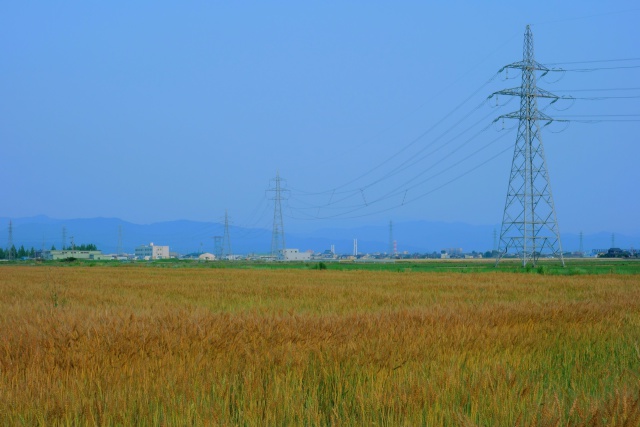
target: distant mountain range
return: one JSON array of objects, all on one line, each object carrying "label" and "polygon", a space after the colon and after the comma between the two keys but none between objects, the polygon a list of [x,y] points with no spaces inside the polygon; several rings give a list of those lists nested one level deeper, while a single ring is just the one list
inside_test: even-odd
[{"label": "distant mountain range", "polygon": [[[63,227],[66,231],[66,244],[71,246],[71,239],[77,244],[93,243],[106,254],[116,252],[120,243],[124,252],[132,253],[135,247],[152,242],[159,245],[168,245],[173,253],[214,252],[214,236],[222,236],[224,231],[223,225],[218,223],[183,220],[154,223],[146,225],[136,224],[113,218],[70,219],[66,220],[54,219],[44,216],[11,219],[13,228],[13,243],[17,246],[40,248],[62,247]],[[393,236],[399,252],[431,252],[449,248],[462,248],[464,252],[477,251],[483,252],[492,249],[494,229],[499,231],[499,226],[420,221],[393,223]],[[389,248],[389,225],[347,228],[327,228],[305,233],[287,233],[286,238],[286,247],[319,252],[329,249],[333,244],[337,253],[353,253],[353,239],[357,239],[359,253],[387,252]],[[271,230],[246,228],[231,226],[230,231],[232,250],[236,254],[268,253],[271,245]],[[611,233],[602,232],[583,236],[583,246],[585,250],[609,248],[611,244]],[[615,246],[623,248],[640,247],[640,233],[635,235],[615,234]],[[562,234],[563,251],[574,251],[579,249],[579,234]],[[0,218],[0,246],[4,247],[8,241],[8,230],[9,218]]]}]

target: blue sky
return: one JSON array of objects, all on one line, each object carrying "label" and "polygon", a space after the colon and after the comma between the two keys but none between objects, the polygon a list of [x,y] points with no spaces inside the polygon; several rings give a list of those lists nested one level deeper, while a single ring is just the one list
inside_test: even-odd
[{"label": "blue sky", "polygon": [[[582,119],[633,119],[640,109],[640,85],[640,8],[634,1],[500,2],[292,2],[21,2],[0,4],[0,139],[2,146],[0,161],[0,216],[17,218],[42,214],[57,218],[116,217],[139,224],[178,219],[219,221],[227,208],[235,226],[271,227],[274,206],[267,190],[277,171],[286,179],[285,229],[302,230],[408,220],[451,221],[494,225],[501,221],[515,135],[508,130],[516,123],[491,123],[495,117],[518,109],[518,100],[482,103],[493,91],[520,85],[516,72],[496,74],[502,66],[521,59],[525,25],[532,24],[537,61],[574,71],[550,73],[538,85],[552,92],[586,99],[555,104],[544,111],[552,116]],[[542,131],[561,232],[597,232],[638,233],[640,122],[554,123]]]}]

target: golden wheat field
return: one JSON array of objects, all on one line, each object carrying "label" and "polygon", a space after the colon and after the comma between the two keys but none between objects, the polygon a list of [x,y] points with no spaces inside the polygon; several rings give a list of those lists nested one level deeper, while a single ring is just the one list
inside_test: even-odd
[{"label": "golden wheat field", "polygon": [[503,273],[476,274],[306,270],[194,269],[187,268],[3,266],[0,270],[0,425],[369,425],[384,426],[497,425],[640,425],[640,279],[638,275],[561,276]]}]

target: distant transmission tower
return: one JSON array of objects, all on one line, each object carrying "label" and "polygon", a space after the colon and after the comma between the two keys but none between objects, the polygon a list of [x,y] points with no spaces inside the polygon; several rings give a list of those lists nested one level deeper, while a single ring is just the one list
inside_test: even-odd
[{"label": "distant transmission tower", "polygon": [[497,264],[503,256],[510,252],[515,252],[522,261],[523,268],[530,262],[534,267],[541,254],[546,253],[559,258],[564,266],[560,236],[547,167],[541,138],[540,121],[550,122],[554,119],[538,111],[537,98],[550,98],[555,100],[561,98],[536,86],[536,71],[548,72],[550,70],[534,60],[533,36],[530,28],[527,24],[524,41],[523,60],[506,66],[505,68],[521,69],[522,75],[521,87],[500,91],[495,93],[520,97],[520,110],[500,117],[519,119],[518,128],[500,236]]},{"label": "distant transmission tower", "polygon": [[274,211],[273,226],[271,248],[271,256],[275,258],[282,251],[286,248],[284,228],[283,223],[282,208],[281,204],[283,197],[282,181],[279,175],[278,171],[274,180],[274,186],[270,189],[274,194],[272,200],[274,200]]},{"label": "distant transmission tower", "polygon": [[581,231],[579,235],[579,250],[580,256],[584,256],[583,238],[583,232]]},{"label": "distant transmission tower", "polygon": [[493,246],[492,250],[495,251],[499,250],[498,249],[497,238],[497,231],[494,227],[493,234]]},{"label": "distant transmission tower", "polygon": [[231,245],[229,229],[229,222],[228,213],[225,209],[224,232],[222,244],[222,253],[231,259],[232,252]]},{"label": "distant transmission tower", "polygon": [[62,230],[62,246],[61,250],[65,250],[66,249],[67,231],[66,226],[63,225]]},{"label": "distant transmission tower", "polygon": [[389,258],[393,257],[394,253],[394,248],[393,229],[393,224],[391,220],[389,223],[389,239],[388,256]]},{"label": "distant transmission tower", "polygon": [[119,225],[118,228],[118,238],[117,255],[119,256],[123,254],[123,248],[122,229],[122,225]]},{"label": "distant transmission tower", "polygon": [[14,250],[13,235],[13,229],[12,220],[9,220],[8,233],[8,240],[7,255],[7,259],[11,260],[14,259],[15,254],[13,248]]},{"label": "distant transmission tower", "polygon": [[217,260],[218,260],[222,259],[223,255],[223,236],[214,236],[214,252]]}]

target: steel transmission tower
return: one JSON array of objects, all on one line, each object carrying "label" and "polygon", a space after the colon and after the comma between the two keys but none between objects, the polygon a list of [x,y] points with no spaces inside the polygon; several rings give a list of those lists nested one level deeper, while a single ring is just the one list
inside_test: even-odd
[{"label": "steel transmission tower", "polygon": [[223,256],[223,236],[214,236],[214,254],[216,257],[216,259],[221,260]]},{"label": "steel transmission tower", "polygon": [[282,251],[286,248],[284,228],[283,223],[282,208],[281,204],[283,197],[282,181],[277,171],[276,178],[273,180],[274,186],[268,190],[274,193],[272,200],[274,200],[274,211],[273,226],[271,248],[271,256],[275,258]]},{"label": "steel transmission tower", "polygon": [[123,254],[123,246],[122,229],[122,225],[119,225],[118,228],[118,238],[117,255],[120,256]]},{"label": "steel transmission tower", "polygon": [[391,220],[389,223],[389,242],[388,253],[388,257],[391,258],[394,256],[394,248],[393,229],[393,225]]},{"label": "steel transmission tower", "polygon": [[503,256],[510,252],[515,252],[522,261],[523,267],[530,263],[535,266],[540,256],[545,253],[559,258],[564,266],[560,236],[541,136],[541,121],[547,124],[554,120],[538,110],[537,98],[561,99],[559,97],[536,86],[536,75],[538,71],[546,72],[550,70],[534,60],[533,36],[530,28],[527,24],[524,40],[523,60],[503,67],[521,70],[522,78],[521,87],[505,90],[495,93],[520,97],[520,110],[501,117],[519,119],[518,128],[499,242],[497,264]]},{"label": "steel transmission tower", "polygon": [[579,235],[579,252],[581,257],[585,256],[584,255],[583,238],[583,232],[581,231]]},{"label": "steel transmission tower", "polygon": [[15,254],[14,250],[13,235],[13,229],[12,220],[9,220],[8,233],[8,240],[7,255],[7,259],[12,260],[14,259]]},{"label": "steel transmission tower", "polygon": [[229,228],[229,222],[228,213],[225,209],[224,231],[222,245],[222,254],[227,256],[230,258],[232,254],[230,237]]}]

